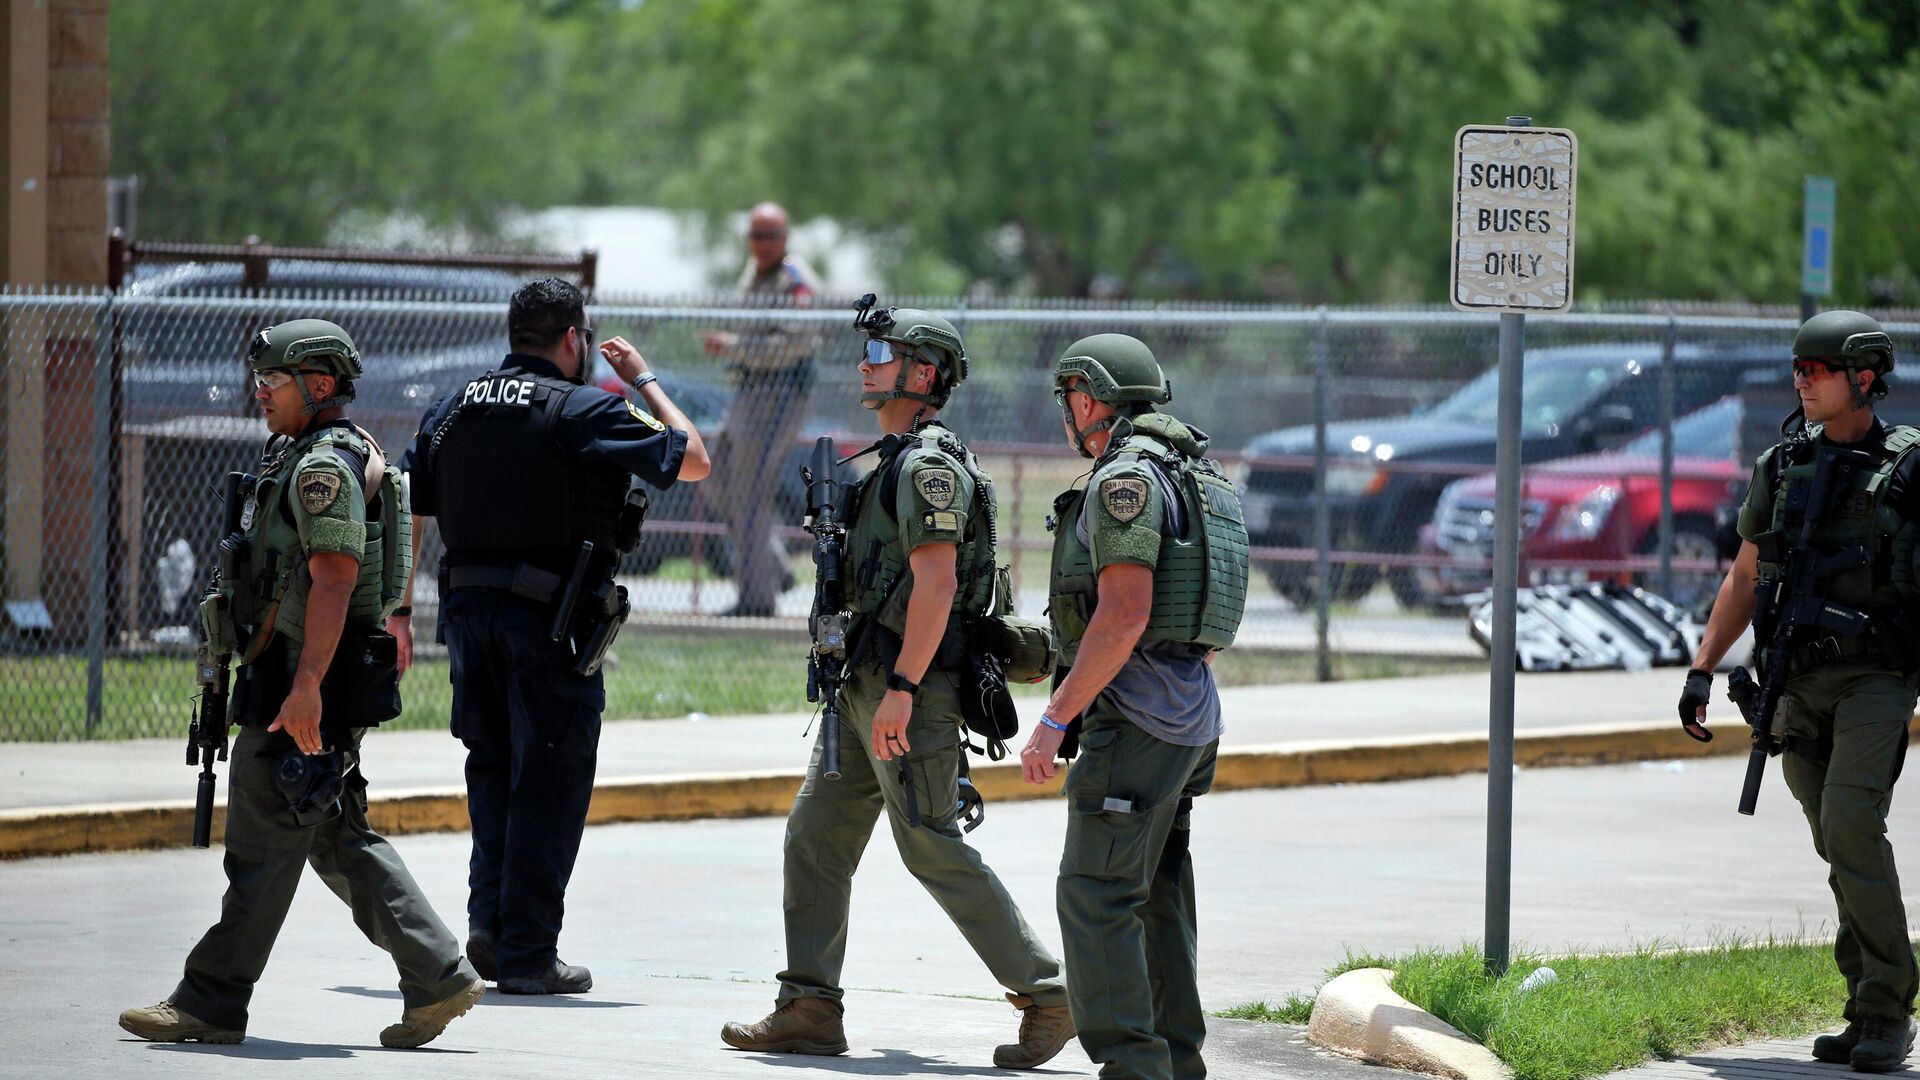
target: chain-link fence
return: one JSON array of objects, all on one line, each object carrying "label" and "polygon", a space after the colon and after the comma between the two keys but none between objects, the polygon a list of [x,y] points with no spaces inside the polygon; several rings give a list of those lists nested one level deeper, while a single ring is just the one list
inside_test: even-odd
[{"label": "chain-link fence", "polygon": [[[1031,303],[979,307],[921,298],[962,328],[972,372],[945,414],[994,475],[1003,511],[1000,532],[1023,614],[1044,609],[1052,499],[1088,471],[1066,443],[1046,372],[1067,344],[1091,332],[1132,332],[1153,346],[1175,387],[1172,411],[1211,433],[1213,453],[1238,470],[1259,570],[1241,638],[1239,678],[1323,677],[1477,658],[1459,606],[1489,579],[1497,320],[1443,310],[1273,309]],[[0,634],[0,739],[156,735],[182,730],[191,704],[191,619],[217,537],[219,477],[256,464],[267,434],[250,395],[242,353],[255,330],[291,317],[330,317],[353,334],[367,366],[350,414],[398,459],[428,404],[498,363],[505,350],[505,297],[163,295],[129,292],[0,291],[5,502],[0,542],[6,601]],[[713,449],[715,477],[656,493],[640,545],[620,566],[637,612],[608,665],[610,717],[804,709],[803,630],[812,588],[798,467],[820,434],[852,452],[878,435],[859,402],[861,341],[843,304],[775,311],[717,298],[664,304],[601,298],[589,308],[600,341],[622,334],[638,346]],[[1524,404],[1528,577],[1633,579],[1690,605],[1710,596],[1747,466],[1793,405],[1787,354],[1796,321],[1785,313],[1640,310],[1533,319],[1528,327]],[[438,539],[428,527],[415,595],[423,662],[405,681],[406,724],[443,725],[450,702],[444,656],[428,643],[437,607]],[[1920,344],[1920,322],[1889,323],[1903,360]],[[619,392],[610,370],[593,377]]]}]

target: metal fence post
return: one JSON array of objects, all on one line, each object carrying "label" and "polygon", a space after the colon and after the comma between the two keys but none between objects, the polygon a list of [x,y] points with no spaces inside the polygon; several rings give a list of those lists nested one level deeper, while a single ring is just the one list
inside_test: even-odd
[{"label": "metal fence post", "polygon": [[86,730],[90,736],[98,731],[103,716],[104,670],[107,642],[111,494],[113,486],[111,445],[114,365],[112,347],[112,295],[104,296],[95,315],[93,401],[92,400],[90,522],[87,570],[88,590]]},{"label": "metal fence post", "polygon": [[1316,652],[1316,679],[1321,682],[1332,681],[1329,633],[1332,590],[1330,509],[1326,490],[1327,456],[1327,431],[1329,408],[1328,364],[1330,348],[1330,323],[1327,309],[1323,304],[1319,309],[1312,349],[1314,384],[1314,540],[1316,551],[1315,630]]},{"label": "metal fence post", "polygon": [[[1673,430],[1676,384],[1677,320],[1669,309],[1663,345],[1663,356],[1659,383],[1660,465],[1660,484],[1661,496],[1658,529],[1659,564],[1658,577],[1660,595],[1671,600],[1674,594],[1672,561],[1674,537],[1673,490]],[[1620,508],[1624,515],[1626,487],[1622,486]]]}]

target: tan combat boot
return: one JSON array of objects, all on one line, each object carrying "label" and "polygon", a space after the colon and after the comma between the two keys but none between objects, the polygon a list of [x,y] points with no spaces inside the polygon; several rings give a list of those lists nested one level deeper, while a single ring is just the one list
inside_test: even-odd
[{"label": "tan combat boot", "polygon": [[405,1009],[401,1021],[382,1029],[380,1043],[387,1048],[415,1048],[426,1044],[441,1034],[451,1021],[467,1013],[486,992],[485,982],[477,978],[443,1000],[415,1008]]},{"label": "tan combat boot", "polygon": [[837,1003],[819,997],[801,997],[779,1004],[771,1014],[751,1026],[731,1022],[723,1026],[722,1037],[727,1044],[741,1050],[771,1053],[793,1053],[828,1056],[846,1053],[848,1049],[842,1023],[843,1008]]},{"label": "tan combat boot", "polygon": [[993,1061],[996,1067],[1009,1069],[1035,1069],[1052,1059],[1077,1034],[1067,1006],[1040,1006],[1027,996],[1008,993],[1006,998],[1023,1013],[1017,1043],[1001,1045],[994,1050]]},{"label": "tan combat boot", "polygon": [[119,1025],[125,1030],[142,1039],[158,1042],[178,1042],[197,1041],[209,1044],[238,1044],[244,1039],[244,1031],[224,1029],[204,1022],[180,1010],[170,1001],[163,1001],[153,1006],[129,1009],[120,1014]]}]

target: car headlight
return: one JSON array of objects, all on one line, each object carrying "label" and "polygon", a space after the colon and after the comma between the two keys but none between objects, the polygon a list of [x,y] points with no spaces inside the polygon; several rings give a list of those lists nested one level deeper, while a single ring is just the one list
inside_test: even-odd
[{"label": "car headlight", "polygon": [[1597,487],[1576,503],[1563,507],[1556,519],[1549,534],[1553,539],[1583,541],[1595,538],[1606,525],[1621,493],[1616,485],[1607,484]]},{"label": "car headlight", "polygon": [[1331,496],[1353,497],[1374,494],[1384,487],[1388,476],[1387,470],[1357,461],[1328,461],[1325,480],[1327,493]]}]

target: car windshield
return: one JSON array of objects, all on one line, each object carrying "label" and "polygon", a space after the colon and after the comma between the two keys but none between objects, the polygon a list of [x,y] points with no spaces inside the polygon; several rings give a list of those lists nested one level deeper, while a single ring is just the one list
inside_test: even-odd
[{"label": "car windshield", "polygon": [[[1675,455],[1732,460],[1736,453],[1736,442],[1741,416],[1741,403],[1739,397],[1730,395],[1711,405],[1675,420],[1673,428],[1673,450]],[[1660,432],[1656,428],[1621,446],[1617,452],[1622,455],[1657,456],[1660,452]]]},{"label": "car windshield", "polygon": [[[1525,430],[1540,430],[1562,425],[1578,415],[1592,399],[1624,375],[1638,375],[1642,369],[1637,361],[1610,360],[1586,362],[1560,362],[1528,366],[1523,383],[1522,425]],[[1497,422],[1498,368],[1489,370],[1434,407],[1431,417],[1492,428]]]}]

